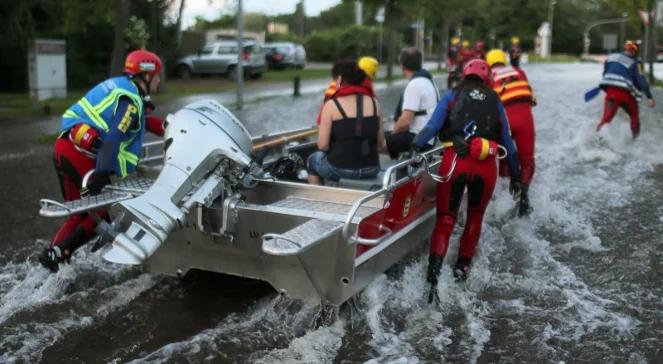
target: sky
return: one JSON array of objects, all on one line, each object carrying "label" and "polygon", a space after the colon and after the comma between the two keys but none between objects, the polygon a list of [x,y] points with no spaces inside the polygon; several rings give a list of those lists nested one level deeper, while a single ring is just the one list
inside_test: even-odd
[{"label": "sky", "polygon": [[[231,0],[186,0],[185,8],[183,14],[182,25],[184,30],[194,24],[196,16],[202,16],[209,20],[217,19],[221,14],[222,9],[227,14],[235,5],[235,1]],[[295,12],[295,7],[299,0],[243,0],[244,12],[261,12],[270,15],[274,15]],[[340,3],[342,0],[304,0],[304,8],[307,16],[316,16],[322,11]],[[179,2],[175,2],[175,6],[179,6]]]}]

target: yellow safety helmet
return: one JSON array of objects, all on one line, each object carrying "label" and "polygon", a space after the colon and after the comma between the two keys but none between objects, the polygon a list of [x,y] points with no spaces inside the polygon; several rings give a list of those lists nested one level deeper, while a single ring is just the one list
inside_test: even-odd
[{"label": "yellow safety helmet", "polygon": [[520,40],[518,36],[512,36],[511,41],[512,44],[519,44]]},{"label": "yellow safety helmet", "polygon": [[507,60],[505,52],[499,49],[493,49],[488,52],[486,56],[486,60],[489,66],[491,67],[495,64],[500,63],[506,66]]},{"label": "yellow safety helmet", "polygon": [[374,79],[377,73],[379,66],[378,60],[373,57],[365,56],[358,59],[358,66],[370,79]]},{"label": "yellow safety helmet", "polygon": [[463,40],[462,43],[462,47],[466,48],[470,46],[470,42],[467,40]]},{"label": "yellow safety helmet", "polygon": [[458,45],[456,44],[460,43],[460,38],[456,36],[455,36],[451,38],[451,44],[454,45]]}]

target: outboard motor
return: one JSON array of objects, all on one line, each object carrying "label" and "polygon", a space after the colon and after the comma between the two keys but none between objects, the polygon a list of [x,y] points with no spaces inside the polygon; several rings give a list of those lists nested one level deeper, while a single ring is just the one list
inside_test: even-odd
[{"label": "outboard motor", "polygon": [[253,186],[263,172],[251,157],[252,142],[249,134],[242,124],[224,107],[215,101],[206,100],[187,105],[173,115],[168,115],[165,136],[165,148],[164,165],[157,179],[147,192],[138,197],[118,203],[120,231],[112,232],[113,239],[112,246],[102,257],[108,261],[123,264],[140,264],[152,255],[174,229],[182,227],[189,210],[196,204],[210,206],[217,197],[230,195],[239,188]]}]

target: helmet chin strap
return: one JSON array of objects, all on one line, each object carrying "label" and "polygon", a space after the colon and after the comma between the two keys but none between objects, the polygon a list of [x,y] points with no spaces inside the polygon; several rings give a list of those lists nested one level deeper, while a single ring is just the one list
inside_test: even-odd
[{"label": "helmet chin strap", "polygon": [[[153,78],[147,79],[147,74],[143,73],[140,73],[140,74],[132,76],[132,77],[135,81],[139,86],[138,88],[141,95],[141,96],[146,97],[149,99],[150,95],[150,85]],[[142,81],[141,82],[141,83],[136,82],[138,80]]]}]

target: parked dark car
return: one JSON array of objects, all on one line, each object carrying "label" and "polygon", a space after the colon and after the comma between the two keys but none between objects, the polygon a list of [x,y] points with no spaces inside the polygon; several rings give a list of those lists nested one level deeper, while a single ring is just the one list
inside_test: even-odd
[{"label": "parked dark car", "polygon": [[[237,65],[237,57],[238,43],[235,41],[219,41],[207,45],[200,50],[197,54],[185,56],[177,61],[176,73],[179,78],[188,79],[194,75],[203,74],[225,74],[232,78],[234,77]],[[255,79],[260,78],[262,74],[267,68],[264,49],[260,44],[254,41],[244,41],[242,55],[244,74],[247,76]]]},{"label": "parked dark car", "polygon": [[301,69],[305,66],[307,61],[306,56],[306,52],[303,46],[301,45],[289,42],[280,42],[278,43],[266,43],[265,45],[266,55],[265,55],[268,68],[273,69],[283,69],[293,67]]}]

